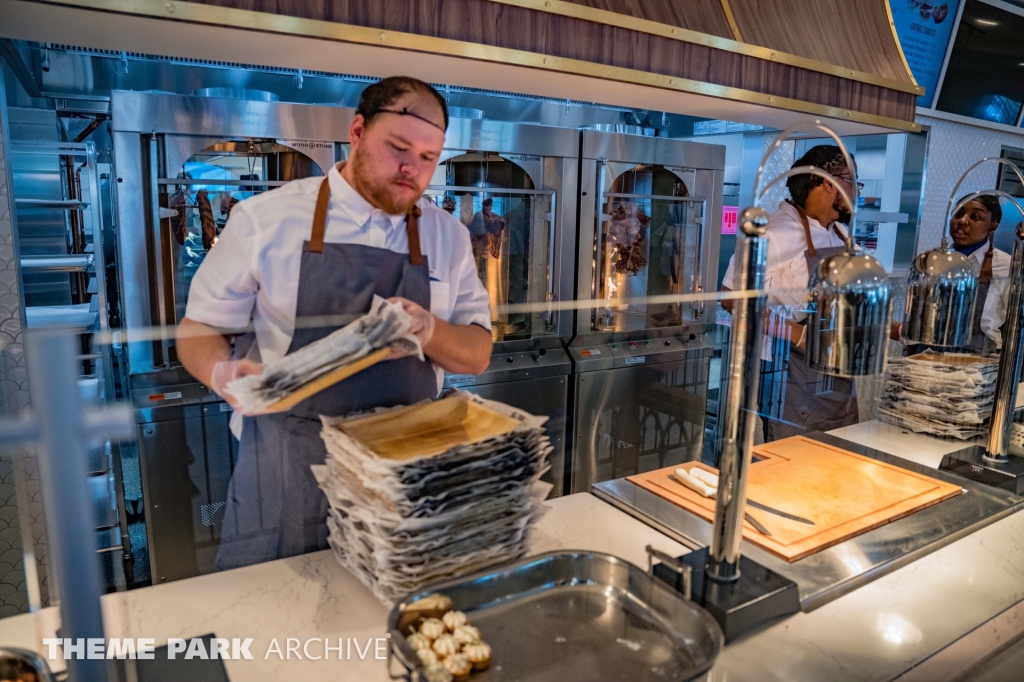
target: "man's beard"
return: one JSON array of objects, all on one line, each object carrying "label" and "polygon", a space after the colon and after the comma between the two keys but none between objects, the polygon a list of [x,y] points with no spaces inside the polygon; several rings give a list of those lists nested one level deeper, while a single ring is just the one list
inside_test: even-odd
[{"label": "man's beard", "polygon": [[841,196],[837,196],[833,206],[834,209],[838,214],[836,221],[845,225],[849,226],[852,216],[852,215],[845,201]]},{"label": "man's beard", "polygon": [[386,213],[393,215],[404,215],[410,212],[423,192],[412,178],[402,178],[412,184],[415,191],[412,199],[405,202],[398,202],[388,190],[388,181],[378,185],[371,180],[365,162],[360,154],[356,152],[350,161],[352,165],[352,176],[357,190],[373,204]]}]

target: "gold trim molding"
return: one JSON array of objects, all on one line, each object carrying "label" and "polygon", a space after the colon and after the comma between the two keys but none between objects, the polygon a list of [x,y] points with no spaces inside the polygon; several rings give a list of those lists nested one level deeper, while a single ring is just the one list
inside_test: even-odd
[{"label": "gold trim molding", "polygon": [[885,7],[887,15],[887,19],[891,30],[893,38],[899,52],[900,57],[908,75],[912,82],[917,86],[919,91],[917,94],[921,95],[925,95],[925,88],[918,85],[907,60],[900,41],[889,1],[890,0],[881,0]]},{"label": "gold trim molding", "polygon": [[[649,34],[758,58],[916,95],[924,94],[924,89],[915,82],[908,83],[882,77],[877,75],[734,40],[604,10],[597,9],[560,0],[487,0],[494,2],[628,29]],[[726,15],[735,36],[739,30],[730,9]],[[728,6],[728,0],[722,0],[723,7]]]},{"label": "gold trim molding", "polygon": [[375,46],[546,70],[706,96],[911,132],[920,131],[920,125],[914,122],[704,82],[643,71],[481,44],[366,27],[188,2],[153,0],[28,0],[43,4],[209,25]]},{"label": "gold trim molding", "polygon": [[745,42],[742,36],[729,2],[729,0],[721,0],[721,5],[726,19],[734,38],[738,42]]}]

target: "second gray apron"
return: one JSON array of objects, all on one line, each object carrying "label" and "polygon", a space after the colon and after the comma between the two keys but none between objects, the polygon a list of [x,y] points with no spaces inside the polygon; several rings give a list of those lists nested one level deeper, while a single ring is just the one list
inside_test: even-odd
[{"label": "second gray apron", "polygon": [[[782,419],[764,417],[766,442],[777,440],[814,431],[826,431],[858,423],[858,406],[852,379],[830,376],[812,369],[807,363],[805,353],[792,343],[785,343],[788,348],[788,361]],[[814,272],[822,258],[845,253],[845,247],[833,247],[816,249],[811,238],[809,223],[805,212],[794,204],[800,216],[803,225],[807,247],[805,254],[809,274]]]},{"label": "second gray apron", "polygon": [[[411,357],[379,363],[305,400],[287,413],[245,417],[237,465],[230,481],[221,541],[216,562],[219,571],[327,548],[327,502],[309,467],[324,463],[327,451],[320,437],[320,415],[339,416],[360,410],[408,404],[436,397],[439,389],[431,363]],[[359,316],[368,312],[374,295],[385,297],[402,296],[430,310],[429,268],[419,246],[418,207],[406,217],[409,255],[357,244],[324,243],[330,191],[326,177],[320,187],[310,240],[304,244],[299,275],[295,329],[288,354],[326,336],[341,326],[303,327],[303,320],[324,316]]]}]

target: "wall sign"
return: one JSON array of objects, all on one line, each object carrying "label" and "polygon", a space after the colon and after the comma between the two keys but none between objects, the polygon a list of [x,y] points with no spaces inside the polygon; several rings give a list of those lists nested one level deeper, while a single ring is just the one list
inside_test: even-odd
[{"label": "wall sign", "polygon": [[889,0],[891,11],[897,34],[905,56],[917,83],[925,89],[925,93],[918,98],[918,106],[930,108],[946,51],[961,0]]},{"label": "wall sign", "polygon": [[736,233],[738,216],[738,206],[723,206],[722,235],[735,235]]}]

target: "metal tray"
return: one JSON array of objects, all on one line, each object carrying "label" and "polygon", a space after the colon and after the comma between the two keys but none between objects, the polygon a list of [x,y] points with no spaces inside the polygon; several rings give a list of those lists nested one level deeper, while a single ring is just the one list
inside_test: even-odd
[{"label": "metal tray", "polygon": [[[630,682],[665,681],[680,682],[699,678],[710,669],[724,642],[718,623],[705,611],[632,564],[607,554],[571,551],[558,551],[527,558],[508,566],[441,583],[410,595],[392,609],[388,622],[390,640],[388,669],[393,679],[423,680],[423,666],[404,637],[419,619],[413,603],[435,593],[450,597],[456,610],[465,611],[492,649],[492,661],[488,670],[472,673],[471,682],[519,681],[554,682],[622,680]],[[396,675],[391,661],[395,658],[405,670]]]}]

